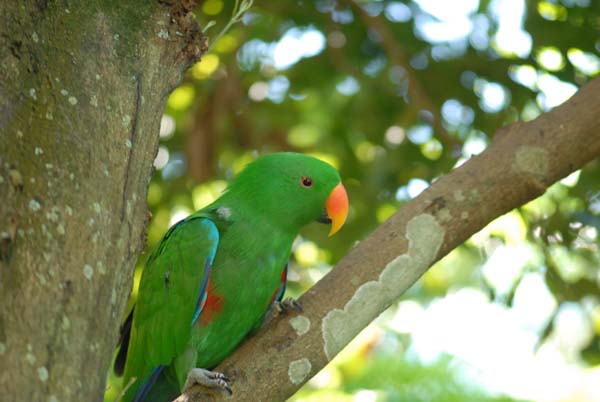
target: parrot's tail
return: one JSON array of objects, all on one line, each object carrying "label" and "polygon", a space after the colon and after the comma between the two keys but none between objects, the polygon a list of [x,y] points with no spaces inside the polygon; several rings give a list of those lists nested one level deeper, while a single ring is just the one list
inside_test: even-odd
[{"label": "parrot's tail", "polygon": [[131,389],[127,392],[130,399],[125,399],[134,402],[170,402],[177,398],[180,394],[178,382],[172,367],[161,365],[152,370],[151,374],[141,383],[136,390]]},{"label": "parrot's tail", "polygon": [[143,402],[150,391],[156,382],[163,370],[164,366],[161,365],[155,368],[150,376],[138,390],[136,394],[135,398],[133,402]]}]

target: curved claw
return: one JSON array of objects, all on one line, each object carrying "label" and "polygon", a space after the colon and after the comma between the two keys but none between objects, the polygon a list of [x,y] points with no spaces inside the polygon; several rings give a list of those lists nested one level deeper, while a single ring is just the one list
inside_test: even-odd
[{"label": "curved claw", "polygon": [[230,379],[224,374],[219,372],[215,372],[200,368],[192,368],[188,373],[185,384],[184,385],[183,392],[185,392],[190,388],[196,384],[198,384],[210,388],[218,390],[216,391],[227,393],[230,397],[233,393],[229,383]]},{"label": "curved claw", "polygon": [[292,312],[303,312],[303,309],[301,303],[295,299],[288,297],[282,301],[274,303],[274,309],[277,314],[286,314]]}]

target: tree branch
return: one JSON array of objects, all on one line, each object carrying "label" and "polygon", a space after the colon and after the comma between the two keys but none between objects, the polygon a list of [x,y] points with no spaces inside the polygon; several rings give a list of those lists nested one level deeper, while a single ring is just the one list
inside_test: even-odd
[{"label": "tree branch", "polygon": [[373,234],[350,251],[333,270],[300,298],[304,310],[302,314],[278,317],[266,325],[259,334],[248,340],[232,355],[216,368],[232,378],[233,398],[227,398],[198,387],[179,397],[176,402],[215,401],[284,401],[322,368],[362,329],[395,301],[434,263],[497,217],[543,194],[548,186],[578,169],[600,154],[600,77],[585,86],[566,103],[528,123],[517,123],[501,129],[488,149],[434,183],[431,187],[409,203],[378,228]]}]

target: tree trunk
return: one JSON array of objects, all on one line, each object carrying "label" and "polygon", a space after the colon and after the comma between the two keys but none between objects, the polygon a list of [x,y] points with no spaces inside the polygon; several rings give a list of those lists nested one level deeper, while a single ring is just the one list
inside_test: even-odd
[{"label": "tree trunk", "polygon": [[102,401],[106,376],[117,337],[119,322],[130,291],[136,258],[144,243],[147,211],[146,192],[157,147],[159,126],[166,99],[187,68],[206,50],[202,35],[189,11],[193,2],[185,0],[141,1],[83,1],[22,0],[2,2],[0,11],[0,399],[8,401]]},{"label": "tree trunk", "polygon": [[434,263],[497,217],[543,194],[549,186],[600,155],[600,78],[595,78],[563,105],[531,122],[513,124],[498,131],[488,149],[442,178],[396,213],[370,236],[350,251],[333,270],[300,298],[304,311],[300,314],[279,317],[271,321],[255,336],[247,341],[215,369],[226,374],[232,381],[233,398],[227,398],[197,386],[181,396],[175,402],[223,401],[234,402],[283,402],[322,368],[356,335],[395,301]]}]

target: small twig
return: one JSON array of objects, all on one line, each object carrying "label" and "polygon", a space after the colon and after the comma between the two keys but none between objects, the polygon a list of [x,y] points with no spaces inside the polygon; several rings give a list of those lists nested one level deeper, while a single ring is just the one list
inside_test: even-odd
[{"label": "small twig", "polygon": [[[225,33],[236,23],[241,22],[244,14],[250,9],[253,4],[254,0],[236,0],[233,8],[231,17],[228,22],[225,26],[214,39],[209,46],[208,51],[209,53],[214,46]],[[206,24],[203,30],[203,34],[211,27],[215,25],[215,21],[211,21]]]}]

